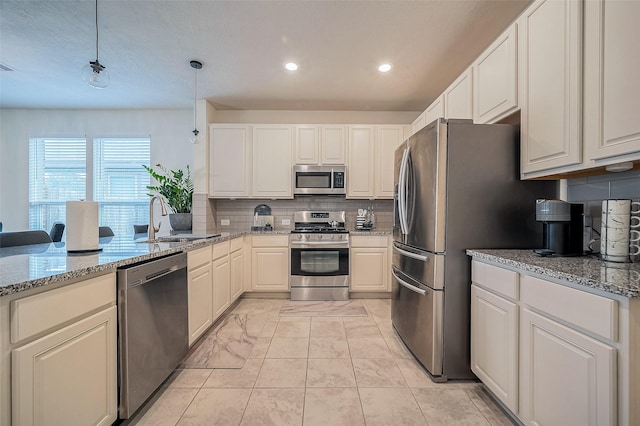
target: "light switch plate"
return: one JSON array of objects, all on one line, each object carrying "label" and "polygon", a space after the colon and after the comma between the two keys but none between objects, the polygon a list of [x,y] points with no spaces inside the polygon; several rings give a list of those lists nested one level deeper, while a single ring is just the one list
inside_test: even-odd
[{"label": "light switch plate", "polygon": [[228,219],[222,219],[221,222],[221,226],[229,226],[230,224],[230,220]]},{"label": "light switch plate", "polygon": [[282,225],[290,225],[291,221],[290,223],[290,219],[282,219]]}]

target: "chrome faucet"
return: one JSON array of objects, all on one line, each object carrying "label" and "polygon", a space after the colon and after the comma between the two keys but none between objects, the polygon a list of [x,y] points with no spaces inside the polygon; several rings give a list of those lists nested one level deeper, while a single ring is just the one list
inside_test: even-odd
[{"label": "chrome faucet", "polygon": [[161,215],[166,217],[167,213],[165,204],[163,198],[157,196],[153,196],[150,201],[149,206],[149,216],[148,239],[154,241],[156,232],[159,232],[161,225],[160,221],[157,228],[154,224],[153,211],[153,204],[156,199],[160,200],[161,208]]}]

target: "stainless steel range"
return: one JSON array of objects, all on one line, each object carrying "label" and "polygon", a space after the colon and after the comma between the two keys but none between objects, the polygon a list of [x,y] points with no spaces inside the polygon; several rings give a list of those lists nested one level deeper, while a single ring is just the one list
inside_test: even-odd
[{"label": "stainless steel range", "polygon": [[291,300],[349,300],[349,234],[345,227],[345,212],[299,211],[294,214],[294,228],[291,232],[290,239],[290,280]]}]

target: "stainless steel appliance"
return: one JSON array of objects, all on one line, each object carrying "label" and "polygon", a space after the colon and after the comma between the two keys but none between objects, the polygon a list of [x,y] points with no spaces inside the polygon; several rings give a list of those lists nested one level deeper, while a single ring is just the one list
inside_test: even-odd
[{"label": "stainless steel appliance", "polygon": [[346,195],[346,166],[340,166],[295,165],[293,171],[293,191],[294,195]]},{"label": "stainless steel appliance", "polygon": [[399,335],[418,360],[431,374],[436,381],[473,378],[470,368],[470,261],[464,250],[468,248],[535,248],[541,240],[540,230],[535,221],[535,199],[543,197],[553,198],[557,191],[555,182],[541,181],[520,181],[518,174],[518,142],[516,128],[506,125],[475,125],[469,120],[450,120],[438,119],[412,136],[395,151],[395,176],[392,283],[392,322]]},{"label": "stainless steel appliance", "polygon": [[126,266],[118,269],[117,276],[118,287],[119,373],[119,418],[125,419],[133,415],[148,398],[172,372],[185,356],[188,350],[187,272],[187,256],[183,252],[150,261]]},{"label": "stainless steel appliance", "polygon": [[345,227],[345,212],[300,211],[294,213],[294,228],[291,232],[290,239],[290,280],[291,300],[349,300],[349,235]]},{"label": "stainless steel appliance", "polygon": [[541,256],[579,256],[584,254],[583,244],[584,226],[583,204],[573,204],[558,200],[551,200],[541,199],[536,201],[536,220],[543,222],[543,236],[542,249],[533,250]]}]

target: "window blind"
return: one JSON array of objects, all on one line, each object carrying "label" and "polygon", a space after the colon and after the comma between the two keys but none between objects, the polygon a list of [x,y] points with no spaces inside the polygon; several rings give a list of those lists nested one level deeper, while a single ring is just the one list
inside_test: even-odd
[{"label": "window blind", "polygon": [[31,138],[29,144],[29,228],[49,231],[54,221],[65,221],[66,213],[65,204],[67,200],[78,200],[86,198],[86,140],[82,138]]},{"label": "window blind", "polygon": [[150,165],[150,138],[101,138],[94,139],[93,186],[94,200],[99,202],[100,226],[110,226],[116,235],[133,234],[133,224],[146,224],[148,220],[148,204],[149,200],[147,187],[150,183],[150,175],[141,165]]}]

